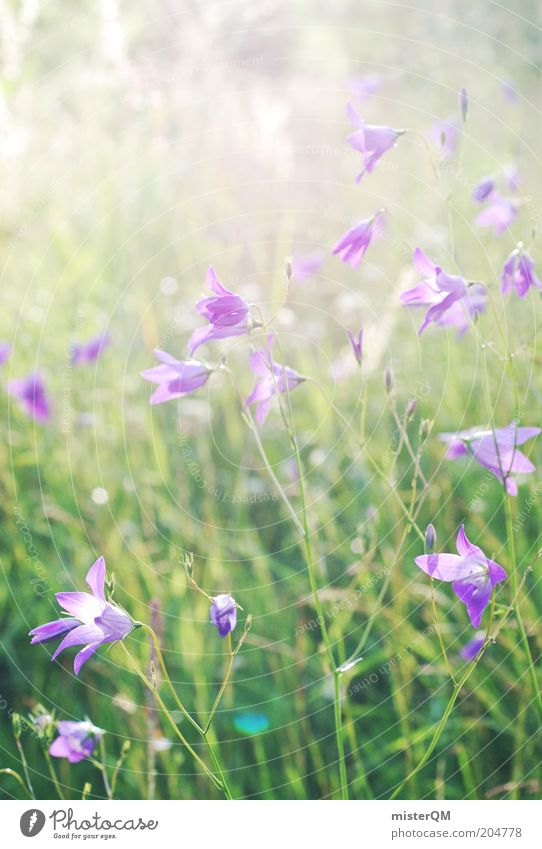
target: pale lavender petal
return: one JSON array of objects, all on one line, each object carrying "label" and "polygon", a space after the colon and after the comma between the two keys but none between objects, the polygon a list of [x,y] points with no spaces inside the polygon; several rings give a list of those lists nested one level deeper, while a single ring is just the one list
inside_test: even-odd
[{"label": "pale lavender petal", "polygon": [[90,594],[85,592],[61,592],[56,594],[56,599],[62,608],[85,624],[89,624],[93,622],[95,617],[100,615],[103,606],[97,598]]},{"label": "pale lavender petal", "polygon": [[413,257],[413,262],[414,266],[420,275],[431,278],[436,277],[438,268],[427,256],[421,248],[417,247],[414,252]]},{"label": "pale lavender petal", "polygon": [[62,641],[52,656],[53,660],[57,658],[59,654],[67,648],[77,645],[85,645],[97,642],[101,643],[104,635],[102,630],[98,626],[86,624],[72,630]]},{"label": "pale lavender petal", "polygon": [[104,590],[105,586],[106,568],[105,559],[101,555],[90,568],[86,576],[86,582],[94,596],[100,601],[105,603],[106,600]]},{"label": "pale lavender petal", "polygon": [[102,642],[98,642],[92,643],[88,645],[76,654],[74,660],[74,672],[77,677],[81,669],[84,664],[96,651],[100,646]]},{"label": "pale lavender petal", "polygon": [[492,590],[491,582],[488,574],[487,577],[476,582],[459,580],[454,582],[452,587],[456,595],[466,606],[471,623],[475,628],[479,627],[483,613],[489,602]]},{"label": "pale lavender petal", "polygon": [[460,555],[464,557],[472,556],[477,558],[484,562],[486,561],[485,556],[480,548],[470,542],[467,536],[463,525],[462,524],[457,535],[456,544],[457,550]]},{"label": "pale lavender petal", "polygon": [[416,565],[433,578],[449,582],[456,580],[462,577],[472,574],[472,565],[461,556],[453,554],[441,553],[443,554],[432,554],[419,556],[415,558]]},{"label": "pale lavender petal", "polygon": [[96,618],[95,623],[102,631],[102,641],[114,641],[123,639],[133,628],[133,620],[123,611],[118,607],[108,603],[100,616]]}]

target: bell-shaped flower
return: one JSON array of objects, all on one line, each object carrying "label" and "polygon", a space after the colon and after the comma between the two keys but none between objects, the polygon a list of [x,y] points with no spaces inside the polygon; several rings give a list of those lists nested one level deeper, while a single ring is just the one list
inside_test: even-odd
[{"label": "bell-shaped flower", "polygon": [[195,330],[190,339],[188,345],[191,356],[202,344],[213,340],[244,335],[248,333],[249,305],[246,300],[227,289],[218,279],[212,266],[210,266],[207,273],[206,283],[213,295],[199,301],[196,305],[196,311],[206,318],[210,325]]},{"label": "bell-shaped flower", "polygon": [[424,320],[418,332],[420,336],[431,323],[443,325],[461,325],[459,309],[463,311],[466,322],[468,315],[468,301],[469,289],[465,280],[461,277],[447,274],[430,260],[420,248],[416,248],[413,259],[414,266],[422,278],[421,282],[411,289],[403,293],[400,297],[401,302],[408,307],[416,307],[421,306],[428,307]]},{"label": "bell-shaped flower", "polygon": [[482,203],[489,199],[495,189],[495,180],[491,177],[484,177],[475,187],[471,196],[474,201],[478,203]]},{"label": "bell-shaped flower", "polygon": [[515,421],[505,427],[492,430],[478,427],[454,433],[441,433],[438,438],[448,445],[447,459],[455,459],[470,454],[485,468],[495,475],[500,482],[504,484],[508,493],[515,496],[518,490],[515,475],[535,472],[535,466],[517,447],[539,435],[541,431],[539,427],[519,427]]},{"label": "bell-shaped flower", "polygon": [[502,292],[506,295],[511,289],[515,289],[520,298],[524,298],[532,286],[542,291],[542,283],[537,276],[534,270],[535,262],[523,248],[521,243],[512,251],[505,263],[501,273]]},{"label": "bell-shaped flower", "polygon": [[79,365],[92,363],[98,359],[104,350],[110,343],[110,339],[108,333],[102,332],[97,335],[85,343],[77,343],[73,344],[71,352],[71,358],[73,365]]},{"label": "bell-shaped flower", "polygon": [[228,633],[232,632],[236,626],[237,622],[237,604],[231,595],[225,594],[221,594],[213,597],[210,609],[210,621],[217,629],[221,637],[226,637]]},{"label": "bell-shaped flower", "polygon": [[495,192],[491,196],[490,203],[479,213],[475,219],[475,224],[480,227],[492,228],[494,236],[500,236],[506,232],[518,215],[518,205]]},{"label": "bell-shaped flower", "polygon": [[190,360],[180,361],[163,351],[156,349],[154,353],[157,359],[161,361],[160,365],[151,368],[141,373],[142,378],[159,385],[150,398],[150,404],[155,405],[186,395],[198,389],[206,383],[212,371],[204,364],[196,360]]},{"label": "bell-shaped flower", "polygon": [[8,393],[17,400],[22,408],[28,416],[40,423],[45,423],[49,421],[51,416],[50,404],[46,394],[45,385],[41,376],[36,372],[25,378],[10,381],[7,388]]},{"label": "bell-shaped flower", "polygon": [[48,751],[49,755],[59,758],[65,758],[72,764],[77,763],[92,756],[102,736],[105,732],[88,721],[57,721],[56,726],[59,735],[50,746]]},{"label": "bell-shaped flower", "polygon": [[86,582],[92,592],[61,592],[56,594],[56,599],[68,616],[42,625],[30,631],[31,644],[48,642],[64,635],[64,638],[52,656],[53,661],[65,649],[74,646],[85,646],[75,655],[74,670],[77,676],[83,665],[101,645],[123,640],[134,628],[134,623],[131,617],[119,607],[106,599],[105,590],[106,565],[104,558],[100,556],[87,573]]},{"label": "bell-shaped flower", "polygon": [[468,614],[473,627],[479,627],[483,613],[489,602],[494,586],[507,578],[506,572],[500,565],[486,557],[482,550],[468,540],[463,526],[461,526],[456,539],[456,546],[458,554],[448,553],[423,555],[415,558],[416,564],[427,574],[436,579],[452,583],[453,590],[459,599],[466,605]]},{"label": "bell-shaped flower", "polygon": [[382,212],[378,212],[370,218],[362,220],[350,229],[342,236],[333,249],[332,254],[340,256],[343,262],[348,263],[354,268],[359,265],[373,238],[381,233],[384,222],[384,216]]},{"label": "bell-shaped flower", "polygon": [[256,420],[260,425],[264,423],[269,411],[271,400],[277,392],[282,393],[291,391],[306,379],[291,368],[275,363],[272,357],[271,350],[273,342],[273,337],[271,333],[268,337],[268,351],[253,351],[250,355],[249,360],[250,366],[257,379],[251,393],[246,400],[247,406],[256,404]]},{"label": "bell-shaped flower", "polygon": [[406,131],[384,126],[380,126],[367,124],[361,119],[352,105],[348,103],[347,112],[348,118],[358,129],[348,137],[348,141],[355,150],[362,154],[363,160],[363,167],[356,179],[358,183],[366,172],[372,172],[383,155],[396,144],[397,140]]}]

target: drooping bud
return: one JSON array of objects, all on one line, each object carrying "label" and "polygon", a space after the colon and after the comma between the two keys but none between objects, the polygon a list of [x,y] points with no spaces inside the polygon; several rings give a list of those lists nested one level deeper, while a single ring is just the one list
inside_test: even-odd
[{"label": "drooping bud", "polygon": [[20,739],[22,729],[21,722],[21,718],[19,713],[13,713],[11,718],[12,722],[13,733],[16,739]]},{"label": "drooping bud", "polygon": [[406,406],[405,411],[405,417],[407,421],[410,421],[413,417],[415,413],[417,406],[417,402],[415,398],[409,401]]},{"label": "drooping bud", "polygon": [[360,367],[362,363],[363,349],[363,329],[360,329],[356,337],[350,330],[346,331],[351,345],[352,351],[357,362]]},{"label": "drooping bud", "polygon": [[189,579],[193,579],[194,567],[194,557],[192,552],[185,552],[182,559],[183,564],[186,572]]},{"label": "drooping bud", "polygon": [[459,99],[460,110],[463,122],[464,123],[466,122],[468,111],[468,94],[466,89],[462,88],[460,92]]},{"label": "drooping bud", "polygon": [[421,423],[420,428],[420,442],[424,442],[429,434],[431,425],[430,421],[428,419],[424,419]]},{"label": "drooping bud", "polygon": [[384,374],[384,383],[386,391],[389,395],[393,387],[394,383],[394,379],[393,372],[391,367],[386,367]]},{"label": "drooping bud", "polygon": [[426,553],[432,552],[435,548],[437,540],[437,536],[436,531],[432,523],[427,526],[425,533],[425,547]]},{"label": "drooping bud", "polygon": [[292,267],[292,259],[291,257],[287,257],[285,261],[285,265],[286,275],[289,283],[290,282],[291,282],[293,272]]}]

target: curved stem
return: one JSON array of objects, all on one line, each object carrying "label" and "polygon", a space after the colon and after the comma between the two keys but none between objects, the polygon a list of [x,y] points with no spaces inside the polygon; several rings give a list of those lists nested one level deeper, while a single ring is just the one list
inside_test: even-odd
[{"label": "curved stem", "polygon": [[29,798],[34,798],[19,773],[14,770],[10,768],[2,768],[0,771],[0,775],[8,775],[16,779],[26,793],[28,794]]},{"label": "curved stem", "polygon": [[213,705],[209,719],[204,727],[200,726],[184,706],[177,693],[168,673],[158,639],[153,629],[145,623],[140,624],[151,636],[163,676],[177,706],[185,717],[206,742],[213,763],[220,776],[224,791],[228,799],[234,799],[226,782],[224,774],[212,745],[207,738],[207,734],[228,682],[233,663],[233,658],[242,644],[241,640],[235,651],[232,651],[231,634],[228,634],[229,656],[224,680]]},{"label": "curved stem", "polygon": [[340,693],[340,679],[341,673],[336,668],[333,675],[334,683],[334,711],[335,719],[336,739],[339,758],[340,786],[341,800],[348,800],[348,786],[345,755],[345,749],[343,735],[344,731],[342,721],[342,711]]},{"label": "curved stem", "polygon": [[32,799],[36,799],[33,787],[30,779],[28,766],[22,745],[19,736],[16,736],[15,739],[17,748],[20,756],[21,762],[22,767],[29,793]]},{"label": "curved stem", "polygon": [[65,800],[63,792],[58,781],[58,778],[51,758],[47,751],[44,752],[49,772],[57,793],[61,800]]},{"label": "curved stem", "polygon": [[[529,675],[540,720],[542,721],[542,699],[535,668],[526,630],[520,610],[519,603],[514,604],[514,612],[518,626],[522,643],[526,656]],[[504,496],[504,503],[509,551],[510,567],[513,593],[516,597],[519,591],[518,580],[518,573],[515,549],[514,534],[510,496],[505,491]]]},{"label": "curved stem", "polygon": [[197,754],[188,742],[178,727],[156,689],[153,685],[147,678],[144,672],[140,669],[139,665],[126,646],[123,641],[120,643],[135,670],[141,679],[153,694],[165,717],[176,735],[187,749],[204,772],[218,789],[225,792],[222,784],[211,771]]}]

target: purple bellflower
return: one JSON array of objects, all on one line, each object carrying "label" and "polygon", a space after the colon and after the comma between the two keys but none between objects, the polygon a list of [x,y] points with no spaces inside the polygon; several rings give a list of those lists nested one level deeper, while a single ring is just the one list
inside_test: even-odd
[{"label": "purple bellflower", "polygon": [[471,196],[474,201],[478,203],[482,203],[489,199],[495,190],[495,180],[491,177],[485,177],[474,188]]},{"label": "purple bellflower", "polygon": [[456,459],[471,453],[479,463],[497,477],[500,482],[504,484],[509,495],[517,495],[517,483],[514,476],[534,472],[536,466],[516,447],[541,434],[540,427],[519,427],[515,421],[505,427],[493,430],[478,427],[454,433],[441,433],[439,439],[448,444],[447,459]]},{"label": "purple bellflower", "polygon": [[494,236],[499,236],[505,233],[516,218],[518,214],[518,208],[516,204],[496,192],[494,192],[491,196],[489,205],[478,214],[475,219],[475,224],[480,227],[492,228]]},{"label": "purple bellflower", "polygon": [[297,280],[303,280],[311,276],[319,273],[323,264],[323,254],[317,251],[309,254],[301,254],[293,257],[291,265],[291,269],[292,279]]},{"label": "purple bellflower", "polygon": [[142,378],[159,385],[150,398],[150,404],[155,405],[186,395],[196,390],[205,384],[211,374],[211,370],[201,362],[193,360],[180,361],[163,351],[156,349],[154,353],[157,359],[162,363],[141,373]]},{"label": "purple bellflower", "polygon": [[356,179],[357,184],[366,172],[371,173],[383,155],[390,149],[396,145],[397,140],[405,131],[385,126],[367,125],[359,116],[352,105],[348,103],[347,114],[349,119],[358,129],[348,137],[349,144],[363,156],[363,167]]},{"label": "purple bellflower", "polygon": [[85,343],[75,343],[72,348],[71,354],[71,358],[73,365],[78,365],[91,363],[97,360],[105,348],[110,344],[110,340],[108,334],[104,332],[94,337]]},{"label": "purple bellflower", "polygon": [[487,558],[481,549],[469,541],[462,524],[455,541],[458,554],[445,553],[424,555],[414,558],[418,567],[435,579],[451,582],[454,593],[466,606],[470,621],[475,628],[479,627],[483,613],[489,602],[494,586],[507,578],[506,572],[499,564]]},{"label": "purple bellflower", "polygon": [[199,346],[212,340],[221,339],[248,334],[248,325],[249,305],[245,299],[235,294],[222,285],[219,281],[212,266],[210,266],[207,273],[206,282],[213,295],[199,301],[196,305],[196,310],[209,321],[209,326],[200,328],[193,333],[188,344],[191,356]]},{"label": "purple bellflower", "polygon": [[477,631],[474,636],[463,646],[459,653],[462,659],[466,661],[471,661],[475,660],[484,645],[485,639],[485,635],[483,631]]},{"label": "purple bellflower", "polygon": [[357,362],[360,367],[362,363],[363,349],[363,329],[360,329],[356,337],[350,330],[346,331],[351,345],[352,351]]},{"label": "purple bellflower", "polygon": [[107,601],[105,595],[105,586],[106,566],[104,558],[100,556],[87,573],[86,582],[92,592],[62,592],[56,594],[56,598],[61,607],[68,613],[69,617],[59,619],[37,627],[30,632],[31,644],[44,643],[65,635],[52,657],[52,661],[65,649],[74,646],[85,646],[75,655],[74,670],[77,676],[83,665],[101,645],[116,642],[125,638],[134,628],[134,622],[130,616],[113,603]]},{"label": "purple bellflower", "polygon": [[282,394],[287,391],[291,391],[306,379],[291,368],[277,364],[272,358],[271,348],[273,343],[273,337],[271,333],[268,338],[268,351],[253,351],[250,355],[249,360],[250,366],[257,379],[253,388],[245,403],[248,406],[256,404],[256,419],[259,425],[264,423],[269,411],[271,400],[277,391]]},{"label": "purple bellflower", "polygon": [[25,378],[13,380],[8,384],[7,390],[9,394],[18,400],[20,405],[31,418],[40,423],[45,423],[49,421],[51,414],[49,402],[46,395],[44,383],[40,375],[36,372]]},{"label": "purple bellflower", "polygon": [[458,144],[460,133],[458,123],[454,115],[448,119],[438,121],[429,131],[429,138],[438,149],[444,159],[449,159],[454,154]]},{"label": "purple bellflower", "polygon": [[71,763],[77,763],[92,756],[104,732],[88,721],[58,721],[56,725],[59,735],[50,746],[48,752],[52,757],[65,758]]},{"label": "purple bellflower", "polygon": [[344,263],[350,263],[353,269],[359,265],[373,238],[381,233],[384,225],[384,216],[382,210],[371,217],[363,220],[348,230],[340,239],[331,252],[335,255],[339,255]]},{"label": "purple bellflower", "polygon": [[457,309],[450,316],[450,310],[458,305],[463,311],[463,306],[459,302],[466,302],[468,294],[468,288],[465,280],[461,277],[446,274],[427,257],[421,249],[417,248],[414,253],[413,261],[416,269],[422,277],[422,281],[415,287],[403,293],[400,297],[401,302],[407,307],[424,306],[429,307],[418,333],[420,336],[431,322],[443,325],[450,323],[457,324]]},{"label": "purple bellflower", "polygon": [[213,597],[210,612],[210,621],[217,629],[221,637],[226,637],[229,633],[233,631],[237,623],[237,608],[238,606],[232,596],[227,594],[221,594]]},{"label": "purple bellflower", "polygon": [[11,347],[9,343],[0,342],[0,366],[4,365],[8,360],[10,356],[11,351]]},{"label": "purple bellflower", "polygon": [[524,298],[529,290],[532,286],[540,290],[542,289],[542,282],[539,280],[534,271],[535,263],[520,243],[515,250],[511,252],[505,263],[501,275],[502,291],[505,295],[514,287],[520,298]]}]

